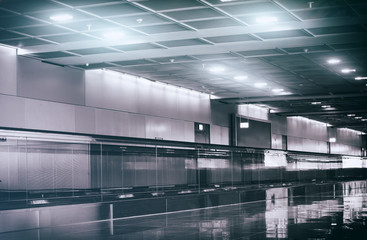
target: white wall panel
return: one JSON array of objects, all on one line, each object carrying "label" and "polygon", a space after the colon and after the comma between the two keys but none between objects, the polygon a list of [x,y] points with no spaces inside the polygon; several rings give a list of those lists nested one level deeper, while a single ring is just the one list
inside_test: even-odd
[{"label": "white wall panel", "polygon": [[17,90],[16,71],[16,50],[11,48],[8,48],[0,46],[0,93],[4,94],[15,95],[16,95]]},{"label": "white wall panel", "polygon": [[25,124],[25,99],[12,96],[0,95],[0,126],[7,127],[15,127],[24,128]]},{"label": "white wall panel", "polygon": [[76,106],[66,104],[50,102],[38,100],[29,99],[25,99],[25,127],[32,129],[38,129],[59,131],[74,132],[75,130],[75,112],[74,107]]},{"label": "white wall panel", "polygon": [[97,134],[110,135],[123,136],[124,130],[122,124],[123,126],[123,121],[122,117],[121,112],[108,110],[100,109],[96,109],[96,132]]},{"label": "white wall panel", "polygon": [[95,109],[93,108],[79,106],[75,106],[75,131],[79,133],[90,133],[94,134],[96,129],[95,124]]},{"label": "white wall panel", "polygon": [[210,143],[213,144],[222,144],[222,138],[221,127],[216,125],[211,125],[210,128]]},{"label": "white wall panel", "polygon": [[221,127],[221,144],[225,145],[229,145],[230,144],[229,139],[229,132],[230,132],[228,127]]},{"label": "white wall panel", "polygon": [[301,117],[288,117],[287,120],[287,131],[288,131],[287,135],[290,136],[307,138],[317,140],[324,141],[328,141],[328,136],[327,127],[325,123],[323,123],[305,118]]},{"label": "white wall panel", "polygon": [[62,67],[43,63],[37,60],[22,57],[18,57],[17,62],[17,84],[18,96],[59,102],[68,103],[79,105],[85,105],[84,71],[74,69],[66,67]]},{"label": "white wall panel", "polygon": [[129,132],[128,136],[133,137],[144,138],[146,137],[145,124],[145,116],[137,114],[129,114]]},{"label": "white wall panel", "polygon": [[146,119],[146,137],[151,139],[158,138],[162,138],[166,140],[170,140],[171,138],[171,120],[166,118],[152,117],[147,116]]},{"label": "white wall panel", "polygon": [[194,126],[194,122],[185,122],[185,131],[184,129],[185,134],[184,136],[184,140],[190,142],[194,142],[195,140]]},{"label": "white wall panel", "polygon": [[171,122],[171,140],[180,141],[186,141],[185,136],[185,121],[180,120],[176,120],[172,119]]}]

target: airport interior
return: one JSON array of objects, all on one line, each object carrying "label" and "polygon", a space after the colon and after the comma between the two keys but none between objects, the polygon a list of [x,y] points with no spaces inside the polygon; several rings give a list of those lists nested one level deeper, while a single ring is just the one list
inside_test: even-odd
[{"label": "airport interior", "polygon": [[367,239],[367,1],[363,0],[31,0],[0,0],[0,240],[62,240],[211,239],[242,240],[265,239],[323,240],[332,239]]}]

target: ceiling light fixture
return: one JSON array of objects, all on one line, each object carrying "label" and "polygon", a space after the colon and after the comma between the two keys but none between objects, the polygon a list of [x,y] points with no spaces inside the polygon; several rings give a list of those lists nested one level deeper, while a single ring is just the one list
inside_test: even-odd
[{"label": "ceiling light fixture", "polygon": [[360,116],[356,116],[355,119],[362,119],[362,117]]},{"label": "ceiling light fixture", "polygon": [[277,93],[283,92],[285,90],[283,89],[272,89],[272,92]]},{"label": "ceiling light fixture", "polygon": [[225,71],[226,70],[222,67],[218,66],[219,67],[212,67],[208,70],[211,72],[214,73],[220,73]]},{"label": "ceiling light fixture", "polygon": [[339,59],[333,58],[331,60],[330,58],[327,62],[330,64],[337,64],[341,62]]},{"label": "ceiling light fixture", "polygon": [[267,86],[267,83],[261,82],[257,83],[256,83],[253,85],[257,88],[261,88]]},{"label": "ceiling light fixture", "polygon": [[367,119],[361,119],[361,121],[367,121]]},{"label": "ceiling light fixture", "polygon": [[239,80],[240,81],[245,80],[249,77],[244,75],[238,75],[240,76],[236,76],[235,75],[234,80]]},{"label": "ceiling light fixture", "polygon": [[120,31],[110,31],[112,32],[107,32],[103,34],[104,38],[107,40],[111,40],[111,41],[115,40],[119,40],[125,35]]},{"label": "ceiling light fixture", "polygon": [[317,105],[321,104],[321,102],[311,102],[312,105]]},{"label": "ceiling light fixture", "polygon": [[367,77],[356,77],[355,80],[366,80],[367,78]]},{"label": "ceiling light fixture", "polygon": [[332,106],[328,105],[324,105],[320,107],[324,108],[330,108]]},{"label": "ceiling light fixture", "polygon": [[262,24],[277,22],[279,20],[275,17],[262,16],[264,17],[260,17],[256,18],[256,22]]},{"label": "ceiling light fixture", "polygon": [[345,68],[347,69],[342,69],[341,72],[343,73],[347,73],[356,72],[356,69],[349,69]]},{"label": "ceiling light fixture", "polygon": [[346,116],[351,117],[355,116],[355,114],[349,114]]},{"label": "ceiling light fixture", "polygon": [[68,21],[73,19],[73,16],[69,14],[56,14],[58,15],[54,15],[50,16],[50,19],[54,21],[59,22]]}]

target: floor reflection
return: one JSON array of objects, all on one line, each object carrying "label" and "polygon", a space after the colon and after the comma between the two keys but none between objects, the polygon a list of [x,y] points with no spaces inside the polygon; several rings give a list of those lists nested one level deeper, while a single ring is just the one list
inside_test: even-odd
[{"label": "floor reflection", "polygon": [[367,235],[367,204],[366,181],[343,182],[343,190],[339,192],[328,192],[313,194],[309,192],[307,196],[291,196],[289,188],[271,188],[266,191],[266,200],[262,201],[216,208],[198,210],[144,217],[105,221],[57,227],[53,227],[10,232],[0,234],[0,240],[16,240],[21,239],[34,240],[61,240],[86,239],[90,240],[125,239],[219,239],[303,239],[311,240],[322,239],[364,239]]}]

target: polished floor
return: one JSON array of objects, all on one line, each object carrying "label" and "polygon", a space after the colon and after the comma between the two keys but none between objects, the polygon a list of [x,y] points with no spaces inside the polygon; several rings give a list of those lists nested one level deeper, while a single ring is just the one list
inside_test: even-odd
[{"label": "polished floor", "polygon": [[149,240],[162,239],[282,239],[306,239],[310,240],[333,239],[367,239],[367,196],[365,188],[354,188],[347,184],[342,193],[329,192],[294,197],[287,194],[286,188],[272,188],[267,191],[267,200],[221,207],[148,216],[69,225],[1,233],[0,240],[49,240],[70,240],[77,239],[100,240],[119,239],[128,240],[145,239]]}]

